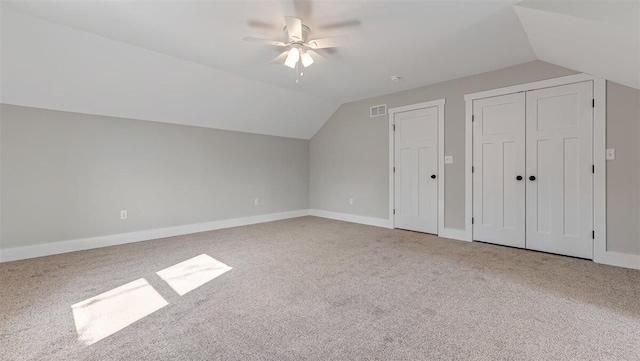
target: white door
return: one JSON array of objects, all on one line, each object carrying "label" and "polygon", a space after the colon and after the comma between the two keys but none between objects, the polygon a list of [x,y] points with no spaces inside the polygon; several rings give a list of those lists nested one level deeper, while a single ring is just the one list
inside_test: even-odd
[{"label": "white door", "polygon": [[394,153],[395,177],[395,227],[415,231],[438,234],[438,182],[437,178],[438,162],[438,106],[398,113],[394,114],[395,134],[395,149]]},{"label": "white door", "polygon": [[593,242],[592,237],[593,219],[592,129],[593,125],[592,90],[592,81],[527,92],[527,123],[526,127],[527,157],[527,233],[526,238],[527,248],[537,250],[591,259],[593,258]]},{"label": "white door", "polygon": [[473,100],[473,239],[481,241],[522,248],[525,247],[525,110],[525,93],[516,93],[507,95],[477,100]]}]

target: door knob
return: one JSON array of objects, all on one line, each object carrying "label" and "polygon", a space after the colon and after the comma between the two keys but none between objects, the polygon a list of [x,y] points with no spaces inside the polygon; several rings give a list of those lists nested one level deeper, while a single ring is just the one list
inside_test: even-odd
[{"label": "door knob", "polygon": [[529,179],[531,181],[535,181],[536,179],[536,177],[534,176],[530,176]]},{"label": "door knob", "polygon": [[434,175],[431,175],[432,180],[433,179],[437,178],[436,177],[435,173]]},{"label": "door knob", "polygon": [[524,178],[523,177],[519,175],[515,178],[519,181],[520,181]]}]

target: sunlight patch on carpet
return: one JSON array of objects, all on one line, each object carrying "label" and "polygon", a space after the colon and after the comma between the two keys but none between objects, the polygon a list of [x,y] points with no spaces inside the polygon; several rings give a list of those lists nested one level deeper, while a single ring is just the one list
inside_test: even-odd
[{"label": "sunlight patch on carpet", "polygon": [[78,303],[71,306],[79,341],[87,346],[95,343],[119,331],[137,321],[167,305],[169,303],[143,278],[134,281]]},{"label": "sunlight patch on carpet", "polygon": [[233,268],[205,254],[200,255],[157,272],[157,275],[163,279],[176,292],[181,296],[197,288],[223,274]]}]

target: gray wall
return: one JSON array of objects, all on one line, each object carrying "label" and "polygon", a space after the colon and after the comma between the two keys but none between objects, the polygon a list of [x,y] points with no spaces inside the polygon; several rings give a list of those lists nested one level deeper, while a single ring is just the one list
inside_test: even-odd
[{"label": "gray wall", "polygon": [[640,255],[640,90],[635,89],[611,82],[607,82],[607,148],[614,148],[616,152],[616,160],[607,162],[607,235],[608,241],[607,248],[611,251]]},{"label": "gray wall", "polygon": [[[437,84],[342,105],[310,141],[310,208],[387,219],[389,206],[388,191],[388,117],[369,118],[369,106],[386,103],[389,108],[445,98],[445,154],[454,156],[454,163],[445,167],[445,228],[464,229],[465,110],[464,95],[470,93],[574,74],[575,71],[538,61],[528,63]],[[638,109],[638,91],[609,82],[608,113],[608,147],[617,148],[618,160],[608,163],[608,220],[609,250],[627,253],[640,254],[640,210],[638,205],[640,188],[640,154],[639,147],[640,139]],[[354,198],[354,205],[349,205],[348,198]]]},{"label": "gray wall", "polygon": [[[445,227],[464,229],[464,203],[465,109],[464,94],[573,74],[577,72],[539,61],[535,61],[508,68],[369,99],[343,104],[314,136],[310,144],[310,202],[311,208],[388,219],[388,184],[388,117],[369,118],[369,106],[386,103],[389,108],[445,98],[445,154],[454,156],[454,163],[445,166]],[[349,205],[348,198],[354,198],[354,206]]]},{"label": "gray wall", "polygon": [[[0,105],[0,249],[97,236],[152,229],[309,208],[380,218],[388,217],[388,117],[368,118],[369,106],[385,103],[392,107],[445,98],[445,154],[454,156],[454,164],[446,165],[445,214],[446,227],[464,229],[464,94],[571,74],[575,71],[536,61],[517,66],[398,93],[342,105],[310,141],[233,132],[193,127],[4,105]],[[617,160],[607,163],[608,250],[640,255],[640,91],[608,81],[607,118],[607,147],[616,149]],[[123,222],[119,218],[120,209],[127,209],[130,217]],[[252,204],[255,197],[261,198],[259,207]],[[354,198],[354,205],[349,205],[348,198]]]},{"label": "gray wall", "polygon": [[[309,141],[169,124],[4,105],[0,106],[1,164],[1,249],[59,241],[145,230],[308,208],[308,171]],[[128,209],[128,220],[119,220],[119,211]],[[260,205],[254,206],[254,197],[260,197]]]}]

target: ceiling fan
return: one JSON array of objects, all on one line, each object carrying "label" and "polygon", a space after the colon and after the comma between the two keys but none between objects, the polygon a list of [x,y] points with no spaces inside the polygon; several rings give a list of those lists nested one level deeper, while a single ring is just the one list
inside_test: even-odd
[{"label": "ceiling fan", "polygon": [[244,37],[243,40],[251,42],[255,42],[287,48],[281,55],[276,58],[273,62],[280,62],[284,58],[284,65],[296,70],[296,83],[299,82],[299,76],[304,75],[301,71],[301,65],[306,68],[314,63],[314,57],[318,59],[323,57],[313,50],[318,49],[334,48],[346,44],[347,40],[346,36],[309,40],[308,37],[311,32],[310,28],[302,23],[301,19],[289,16],[285,16],[286,25],[283,30],[286,36],[286,41],[271,40],[249,37]]}]

